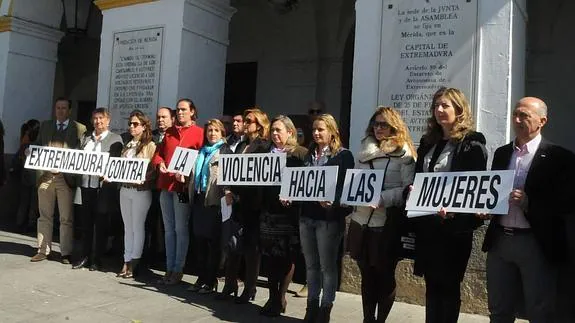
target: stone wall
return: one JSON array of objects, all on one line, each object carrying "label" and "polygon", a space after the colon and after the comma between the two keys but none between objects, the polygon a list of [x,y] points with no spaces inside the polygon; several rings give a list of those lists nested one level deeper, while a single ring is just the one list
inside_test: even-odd
[{"label": "stone wall", "polygon": [[[461,288],[462,300],[461,312],[488,315],[487,302],[486,280],[485,265],[485,253],[481,252],[481,246],[485,232],[486,226],[483,226],[475,232],[472,253],[469,262],[464,281]],[[413,275],[413,261],[409,260],[402,260],[398,265],[396,270],[397,290],[397,301],[421,305],[425,305],[425,285],[424,280],[420,277]],[[361,275],[355,261],[350,258],[349,255],[345,255],[342,262],[342,276],[340,288],[341,291],[359,294],[361,293]]]}]

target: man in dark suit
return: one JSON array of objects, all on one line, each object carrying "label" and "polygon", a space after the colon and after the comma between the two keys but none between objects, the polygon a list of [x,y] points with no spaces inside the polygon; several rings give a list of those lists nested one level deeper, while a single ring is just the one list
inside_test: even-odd
[{"label": "man in dark suit", "polygon": [[[38,250],[36,255],[31,258],[32,263],[45,260],[51,251],[54,209],[57,200],[60,218],[60,246],[63,264],[70,264],[70,257],[73,247],[73,198],[77,182],[77,175],[71,174],[65,174],[47,171],[39,171],[38,201],[39,205],[38,234]],[[86,126],[70,119],[71,108],[69,99],[58,98],[55,103],[55,120],[44,121],[41,125],[40,130],[34,145],[76,149],[80,146],[80,140],[86,131]]]},{"label": "man in dark suit", "polygon": [[175,111],[168,107],[162,107],[157,110],[156,122],[157,128],[152,132],[153,140],[156,145],[159,145],[162,141],[166,131],[169,128],[174,124],[176,115],[175,116]]},{"label": "man in dark suit", "polygon": [[565,216],[573,212],[573,170],[575,158],[573,153],[542,138],[541,131],[547,122],[547,106],[542,100],[532,97],[522,98],[516,105],[513,114],[513,126],[516,137],[514,141],[497,149],[493,158],[492,170],[515,170],[514,188],[509,195],[509,210],[507,215],[493,217],[486,234],[483,249],[487,253],[487,281],[488,299],[491,322],[514,322],[518,308],[516,302],[522,291],[527,318],[532,322],[554,322],[556,299],[557,266],[566,261],[567,255]]}]

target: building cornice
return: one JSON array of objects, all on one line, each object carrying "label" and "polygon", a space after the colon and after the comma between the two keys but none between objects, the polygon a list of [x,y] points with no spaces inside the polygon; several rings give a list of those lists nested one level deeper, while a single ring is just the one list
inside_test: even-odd
[{"label": "building cornice", "polygon": [[158,0],[96,0],[94,3],[101,11],[117,8],[135,5],[140,4],[154,2]]},{"label": "building cornice", "polygon": [[33,37],[35,38],[47,40],[52,42],[59,43],[64,34],[62,31],[40,24],[14,17],[6,16],[2,16],[0,19],[0,32],[5,32],[9,31]]}]

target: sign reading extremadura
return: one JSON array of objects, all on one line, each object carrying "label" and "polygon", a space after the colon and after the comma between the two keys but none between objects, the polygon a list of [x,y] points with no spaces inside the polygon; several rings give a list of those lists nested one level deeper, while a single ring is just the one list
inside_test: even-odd
[{"label": "sign reading extremadura", "polygon": [[429,110],[434,92],[442,86],[456,87],[462,90],[473,103],[476,58],[477,0],[386,0],[384,4],[382,30],[380,87],[378,100],[380,104],[391,105],[399,110],[410,129],[413,140],[417,143],[426,128],[426,119],[431,115]]}]

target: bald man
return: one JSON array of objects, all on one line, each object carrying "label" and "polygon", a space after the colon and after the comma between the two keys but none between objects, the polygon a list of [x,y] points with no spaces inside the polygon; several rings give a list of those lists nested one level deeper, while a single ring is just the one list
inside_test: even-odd
[{"label": "bald man", "polygon": [[518,310],[516,302],[521,296],[524,301],[527,318],[532,322],[555,322],[557,268],[567,260],[565,215],[572,214],[574,209],[573,174],[575,155],[570,151],[546,141],[541,135],[541,131],[548,121],[546,104],[540,99],[533,97],[524,97],[516,105],[512,114],[515,137],[514,141],[497,149],[494,155],[492,170],[515,170],[513,190],[509,194],[509,214],[493,217],[486,234],[483,249],[487,253],[487,280],[488,300],[491,322],[515,322],[515,317]]}]

